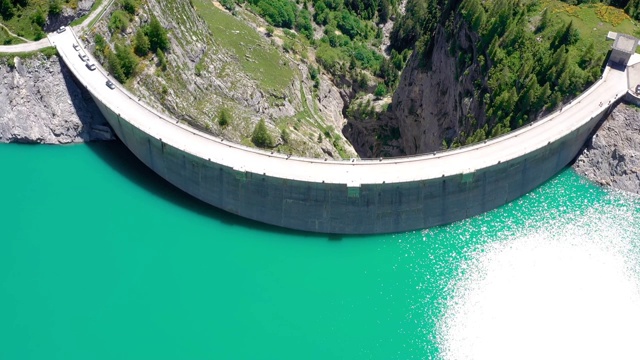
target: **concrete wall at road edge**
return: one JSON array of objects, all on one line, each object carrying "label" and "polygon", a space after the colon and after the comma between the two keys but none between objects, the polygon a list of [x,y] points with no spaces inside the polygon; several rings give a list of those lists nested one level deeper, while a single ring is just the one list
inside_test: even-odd
[{"label": "concrete wall at road edge", "polygon": [[524,156],[467,174],[411,182],[368,185],[364,184],[357,188],[348,188],[343,184],[330,184],[288,180],[235,170],[189,154],[166,144],[135,127],[112,111],[94,97],[95,101],[123,143],[143,162],[166,180],[195,197],[224,210],[255,220],[283,227],[315,232],[347,234],[387,233],[427,228],[460,220],[486,212],[522,196],[553,176],[574,158],[597,123],[610,108],[604,108],[602,112],[573,132],[541,149],[529,153]]}]

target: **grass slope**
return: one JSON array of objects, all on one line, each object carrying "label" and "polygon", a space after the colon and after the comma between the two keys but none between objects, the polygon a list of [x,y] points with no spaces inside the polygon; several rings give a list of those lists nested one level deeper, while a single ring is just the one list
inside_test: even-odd
[{"label": "grass slope", "polygon": [[640,27],[621,9],[599,3],[575,5],[570,5],[561,1],[555,0],[543,0],[539,5],[541,9],[547,7],[551,12],[553,18],[561,19],[567,22],[572,21],[580,34],[580,40],[578,45],[583,44],[586,46],[591,40],[594,44],[595,50],[600,53],[606,53],[611,47],[612,43],[606,40],[607,32],[612,31],[636,36],[640,36]]},{"label": "grass slope", "polygon": [[214,36],[214,40],[221,46],[233,52],[245,72],[259,83],[264,90],[281,91],[290,84],[294,77],[294,70],[288,65],[288,61],[254,29],[239,19],[219,9],[209,0],[191,0],[197,11],[207,23]]}]

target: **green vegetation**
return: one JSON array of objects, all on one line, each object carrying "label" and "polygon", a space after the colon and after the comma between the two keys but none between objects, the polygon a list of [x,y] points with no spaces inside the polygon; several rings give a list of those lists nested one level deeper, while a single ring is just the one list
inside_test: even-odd
[{"label": "green vegetation", "polygon": [[137,56],[143,57],[147,55],[151,49],[150,44],[149,38],[147,37],[142,29],[138,29],[135,36],[134,50]]},{"label": "green vegetation", "polygon": [[4,25],[14,33],[29,40],[39,40],[46,36],[43,29],[46,22],[46,17],[50,15],[56,15],[60,13],[62,9],[62,4],[72,8],[77,8],[77,0],[68,0],[63,3],[62,0],[0,0],[0,19]]},{"label": "green vegetation", "polygon": [[[457,7],[453,1],[440,0],[428,2],[420,0],[409,0],[406,15],[396,23],[392,35],[392,45],[398,52],[413,47],[415,43],[423,59],[423,65],[429,68],[433,34],[438,26],[444,29],[450,42],[450,53],[458,59],[458,74],[465,74],[476,64],[480,65],[483,78],[476,81],[473,97],[484,105],[486,112],[486,121],[478,124],[475,119],[468,119],[475,129],[468,136],[463,133],[453,141],[453,146],[467,144],[503,134],[533,120],[541,113],[553,110],[580,93],[600,77],[602,64],[608,47],[605,37],[607,30],[615,30],[633,33],[635,27],[621,10],[602,4],[591,4],[571,5],[554,0],[538,2],[531,0],[497,0],[490,2],[475,0],[465,0]],[[464,27],[471,28],[478,36],[475,54],[465,50],[455,41]],[[611,21],[605,26],[601,25],[607,21]]]},{"label": "green vegetation", "polygon": [[275,144],[271,135],[268,131],[265,123],[262,118],[257,124],[252,134],[251,140],[254,145],[258,147],[263,148],[271,147]]},{"label": "green vegetation", "polygon": [[0,28],[0,45],[10,45],[24,43],[24,41],[20,39],[9,34],[9,32],[5,29],[1,27]]},{"label": "green vegetation", "polygon": [[140,58],[147,57],[151,51],[157,54],[159,66],[164,72],[167,66],[165,51],[169,50],[169,41],[167,32],[156,18],[153,16],[149,24],[137,30],[135,35],[131,42],[127,43],[121,35],[128,27],[138,9],[138,0],[119,0],[118,7],[112,14],[108,24],[108,29],[112,35],[113,49],[109,46],[105,38],[100,34],[95,34],[96,55],[99,59],[106,60],[106,66],[115,79],[122,83],[135,76],[139,71]]},{"label": "green vegetation", "polygon": [[123,10],[117,10],[113,12],[108,24],[108,28],[111,34],[113,34],[117,31],[124,32],[129,25],[129,20],[130,14],[129,14]]},{"label": "green vegetation", "polygon": [[219,126],[223,127],[228,126],[231,120],[231,115],[228,109],[224,107],[220,109],[218,116],[218,122]]},{"label": "green vegetation", "polygon": [[[282,28],[285,35],[283,46],[285,51],[299,55],[303,58],[307,58],[307,48],[314,48],[317,62],[327,71],[337,78],[343,78],[349,81],[357,88],[357,81],[364,71],[380,78],[387,88],[392,90],[398,85],[399,71],[403,68],[408,56],[409,50],[403,55],[394,52],[389,60],[381,55],[380,48],[382,40],[382,30],[377,26],[386,23],[397,7],[398,0],[314,0],[301,2],[292,0],[226,0],[225,3],[236,1],[263,17],[270,24],[266,31],[270,35],[274,35],[273,26]],[[323,29],[324,35],[319,39],[314,38],[314,25]],[[298,36],[290,30],[297,31]],[[227,9],[232,8],[223,4]]]},{"label": "green vegetation", "polygon": [[259,83],[264,90],[282,91],[294,80],[294,71],[288,64],[285,58],[259,35],[255,30],[241,20],[234,17],[217,8],[212,6],[209,0],[192,0],[197,12],[207,23],[212,32],[216,35],[216,42],[226,49],[233,51],[244,71]]}]

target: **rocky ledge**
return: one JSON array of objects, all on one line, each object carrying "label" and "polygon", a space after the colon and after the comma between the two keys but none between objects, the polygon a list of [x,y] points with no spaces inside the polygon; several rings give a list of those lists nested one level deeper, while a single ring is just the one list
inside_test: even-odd
[{"label": "rocky ledge", "polygon": [[640,109],[631,105],[619,104],[602,124],[595,134],[587,143],[585,147],[574,163],[573,168],[580,174],[599,184],[634,193],[640,194]]},{"label": "rocky ledge", "polygon": [[0,59],[0,142],[61,144],[97,140],[114,140],[113,133],[88,93],[77,86],[69,70],[54,56],[49,58],[39,54],[30,58],[10,57]]}]

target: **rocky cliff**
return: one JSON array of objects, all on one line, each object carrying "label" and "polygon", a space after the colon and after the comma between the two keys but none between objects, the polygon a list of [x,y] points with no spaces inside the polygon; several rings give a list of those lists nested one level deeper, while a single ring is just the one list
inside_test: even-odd
[{"label": "rocky cliff", "polygon": [[634,193],[640,194],[640,108],[620,103],[604,121],[594,135],[587,143],[585,147],[574,163],[573,168],[580,174],[599,184]]},{"label": "rocky cliff", "polygon": [[455,35],[450,35],[442,26],[438,25],[433,38],[425,51],[414,51],[402,73],[399,85],[393,96],[389,111],[375,121],[350,123],[345,131],[361,156],[390,156],[419,154],[442,149],[444,142],[448,148],[456,139],[464,137],[483,125],[485,121],[484,106],[476,91],[484,82],[483,70],[478,59],[480,55],[476,47],[479,42],[478,35],[473,32],[463,20],[457,19]]},{"label": "rocky cliff", "polygon": [[0,58],[0,142],[42,143],[53,144],[62,144],[94,140],[112,140],[113,136],[110,129],[90,96],[75,85],[69,71],[56,56],[48,58],[40,53],[30,58],[10,57]]},{"label": "rocky cliff", "polygon": [[[475,46],[479,41],[476,34],[470,31],[465,24],[461,23],[455,39],[449,39],[444,29],[440,26],[436,31],[431,51],[427,51],[427,59],[419,59],[419,52],[415,52],[402,75],[400,85],[394,95],[392,111],[390,115],[397,125],[400,131],[402,151],[408,155],[428,152],[441,149],[443,140],[449,144],[463,132],[468,133],[477,127],[476,123],[482,126],[484,119],[484,109],[480,101],[474,98],[474,81],[483,78],[481,69],[477,62],[478,53]],[[459,60],[466,55],[474,56],[473,62],[467,68],[461,68]],[[426,67],[420,66],[420,61],[427,61]]]}]

